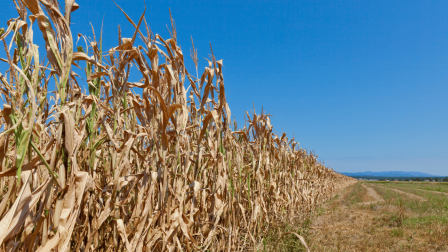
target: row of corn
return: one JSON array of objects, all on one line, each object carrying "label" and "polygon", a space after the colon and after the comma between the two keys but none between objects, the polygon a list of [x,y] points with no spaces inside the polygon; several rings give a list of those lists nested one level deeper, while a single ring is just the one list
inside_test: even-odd
[{"label": "row of corn", "polygon": [[[354,181],[329,169],[316,160],[316,156],[300,148],[295,140],[275,133],[268,114],[247,114],[244,127],[238,129],[226,100],[222,60],[216,60],[212,50],[203,74],[198,76],[198,57],[193,45],[191,56],[196,66],[196,76],[187,71],[172,20],[172,38],[166,40],[149,29],[143,14],[136,23],[124,12],[134,29],[123,33],[119,30],[117,46],[103,51],[101,37],[97,39],[93,30],[93,38],[70,32],[71,13],[80,7],[72,0],[66,0],[63,9],[56,0],[14,0],[19,15],[9,20],[6,27],[0,30],[0,40],[5,49],[5,58],[0,58],[4,72],[0,74],[0,90],[2,102],[0,144],[0,251],[247,251],[259,243],[271,224],[281,218],[292,219],[308,214],[318,205]],[[45,43],[38,45],[33,42],[37,36],[42,36]]]}]

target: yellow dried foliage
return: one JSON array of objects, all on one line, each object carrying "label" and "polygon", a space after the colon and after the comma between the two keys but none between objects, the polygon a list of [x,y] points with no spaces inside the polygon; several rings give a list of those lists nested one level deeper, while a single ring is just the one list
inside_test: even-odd
[{"label": "yellow dried foliage", "polygon": [[[187,72],[182,51],[178,45],[173,21],[173,38],[166,40],[149,30],[143,13],[137,24],[125,14],[135,28],[131,38],[121,38],[117,46],[103,53],[101,42],[79,35],[75,39],[85,43],[86,47],[74,48],[74,39],[70,29],[70,14],[79,7],[73,0],[65,0],[65,10],[61,10],[56,0],[15,0],[19,16],[8,21],[8,28],[0,30],[7,57],[0,60],[9,67],[5,73],[0,73],[2,100],[0,144],[0,180],[1,192],[0,215],[0,251],[245,251],[258,244],[269,225],[279,217],[290,218],[308,213],[319,204],[328,199],[353,180],[327,168],[316,160],[316,156],[299,148],[296,141],[274,134],[268,114],[247,114],[248,125],[239,130],[232,120],[225,94],[222,59],[218,61],[212,56],[200,79]],[[43,34],[46,52],[42,59],[33,38],[36,25]],[[131,67],[135,67],[141,74],[140,82],[128,82]],[[88,93],[81,88],[79,81],[88,84]],[[193,47],[192,56],[197,69],[197,54]],[[304,243],[303,236],[293,233]]]}]

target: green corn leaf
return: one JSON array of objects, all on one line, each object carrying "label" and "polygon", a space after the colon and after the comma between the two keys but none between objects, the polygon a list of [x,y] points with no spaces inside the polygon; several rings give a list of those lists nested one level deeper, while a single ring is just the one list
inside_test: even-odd
[{"label": "green corn leaf", "polygon": [[60,187],[61,187],[57,179],[58,175],[53,172],[50,167],[41,153],[32,141],[30,142],[32,147],[36,152],[43,162],[52,178],[56,184]]},{"label": "green corn leaf", "polygon": [[30,143],[30,139],[31,133],[30,135],[29,131],[26,130],[21,132],[18,138],[16,143],[17,145],[17,155],[16,162],[17,172],[18,186],[20,183],[21,171],[23,163],[24,162],[29,143]]}]

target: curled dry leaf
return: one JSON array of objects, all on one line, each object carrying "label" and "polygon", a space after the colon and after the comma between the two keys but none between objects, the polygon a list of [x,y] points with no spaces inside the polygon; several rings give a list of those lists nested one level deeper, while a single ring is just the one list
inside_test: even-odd
[{"label": "curled dry leaf", "polygon": [[[79,7],[73,0],[66,0],[62,11],[57,1],[39,0],[20,0],[32,14],[28,19],[10,19],[7,30],[1,30],[1,37],[14,53],[0,62],[7,65],[8,71],[0,74],[1,95],[5,103],[0,114],[0,171],[0,246],[0,250],[29,251],[186,251],[245,251],[253,249],[267,233],[269,224],[279,219],[288,220],[305,215],[355,180],[337,173],[318,162],[314,153],[298,148],[298,142],[288,139],[287,135],[277,136],[270,122],[270,115],[263,112],[247,114],[248,123],[242,128],[232,121],[230,108],[226,98],[222,60],[216,61],[213,53],[201,77],[190,75],[186,68],[182,51],[172,30],[173,37],[166,40],[150,31],[145,22],[146,32],[141,32],[145,11],[136,23],[120,8],[133,27],[132,31],[120,31],[118,44],[104,54],[99,34],[77,35],[85,39],[85,48],[79,47],[74,53],[70,25],[71,13]],[[36,39],[32,29],[36,24],[42,32],[43,40]],[[305,238],[295,233],[284,233],[295,235],[307,250]],[[47,53],[39,56],[38,45]],[[40,65],[43,58],[51,67]],[[192,54],[196,65],[198,57]],[[187,98],[189,85],[192,89]],[[42,45],[33,42],[44,41]]]}]

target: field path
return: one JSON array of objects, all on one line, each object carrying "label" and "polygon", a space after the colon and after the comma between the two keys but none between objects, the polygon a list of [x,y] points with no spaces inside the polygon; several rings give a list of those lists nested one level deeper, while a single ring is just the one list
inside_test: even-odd
[{"label": "field path", "polygon": [[[361,181],[356,184],[349,186],[336,198],[327,202],[322,206],[323,212],[311,223],[310,228],[305,235],[311,251],[397,251],[448,251],[448,246],[446,242],[446,236],[448,228],[442,219],[436,225],[434,221],[439,217],[432,215],[433,221],[424,223],[423,221],[428,218],[429,214],[444,207],[438,208],[428,211],[427,206],[435,203],[420,196],[387,186],[382,186],[378,183],[366,183]],[[414,220],[419,220],[419,225],[412,225]],[[391,191],[399,193],[391,195]]]},{"label": "field path", "polygon": [[414,194],[410,193],[394,188],[390,187],[386,187],[378,185],[377,186],[382,188],[391,190],[396,192],[407,197],[412,198],[410,199],[415,199],[423,202],[426,201],[427,201],[427,199],[421,196]]},{"label": "field path", "polygon": [[[312,251],[366,251],[366,244],[375,243],[377,238],[375,234],[370,233],[376,221],[379,217],[376,212],[370,211],[365,205],[383,203],[384,199],[372,188],[363,184],[362,186],[356,185],[346,188],[339,198],[325,205],[326,212],[315,220],[311,225],[313,239],[312,240]],[[354,196],[357,200],[351,203]],[[379,250],[368,250],[371,251],[381,251]]]},{"label": "field path", "polygon": [[362,185],[367,191],[366,196],[374,200],[370,201],[365,201],[359,204],[363,204],[366,205],[375,203],[380,202],[384,202],[384,199],[372,188],[364,184]]},{"label": "field path", "polygon": [[448,193],[436,191],[430,190],[418,189],[414,189],[417,190],[418,190],[426,192],[434,193],[438,194],[447,195],[448,197]]}]

